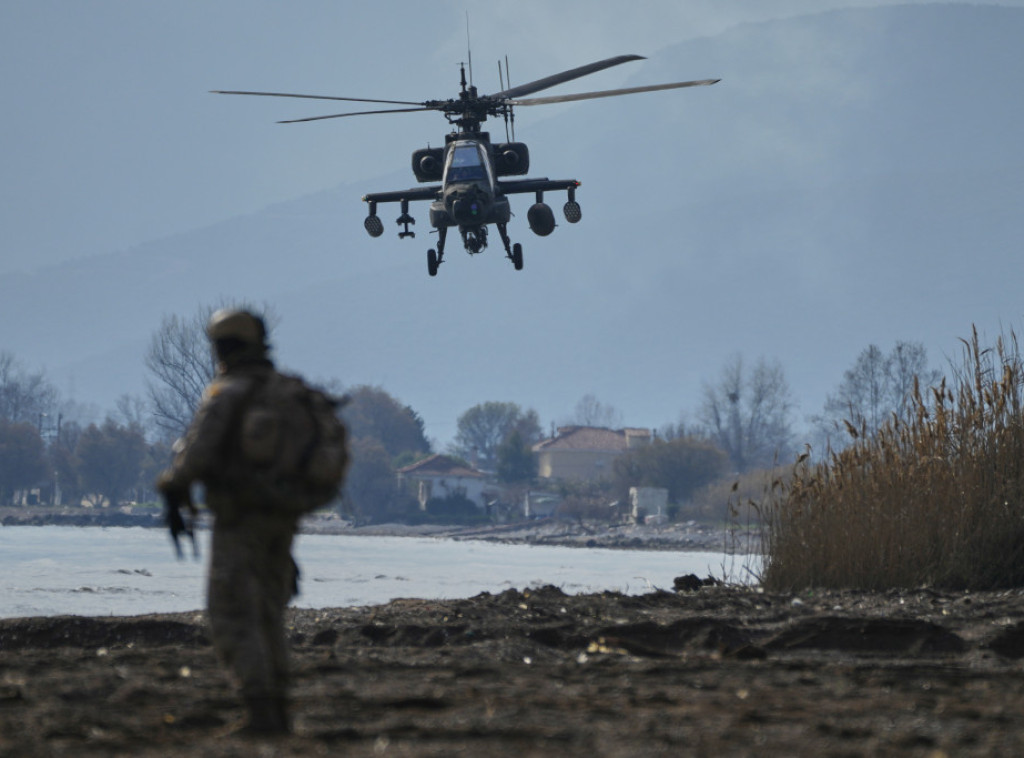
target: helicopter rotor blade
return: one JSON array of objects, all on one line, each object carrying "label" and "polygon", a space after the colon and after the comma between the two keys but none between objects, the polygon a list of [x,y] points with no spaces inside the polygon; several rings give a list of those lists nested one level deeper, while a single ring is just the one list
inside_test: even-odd
[{"label": "helicopter rotor blade", "polygon": [[213,90],[209,92],[214,94],[237,95],[263,96],[274,97],[284,97],[308,99],[342,101],[376,103],[406,105],[424,105],[420,102],[344,97],[326,96],[286,93],[247,91],[227,91]]},{"label": "helicopter rotor blade", "polygon": [[699,86],[705,86],[717,83],[720,79],[701,80],[636,87],[557,96],[522,99],[515,99],[508,101],[512,105],[536,105],[565,102],[616,96],[636,93]]},{"label": "helicopter rotor blade", "polygon": [[568,81],[600,71],[626,62],[646,59],[642,55],[621,55],[592,63],[498,92],[489,97],[499,99],[513,98],[534,93]]},{"label": "helicopter rotor blade", "polygon": [[278,121],[280,124],[305,122],[330,119],[353,116],[367,115],[389,113],[400,113],[415,112],[437,110],[436,108],[430,107],[417,107],[415,108],[391,109],[376,110],[357,112],[351,112],[336,114],[294,119]]}]

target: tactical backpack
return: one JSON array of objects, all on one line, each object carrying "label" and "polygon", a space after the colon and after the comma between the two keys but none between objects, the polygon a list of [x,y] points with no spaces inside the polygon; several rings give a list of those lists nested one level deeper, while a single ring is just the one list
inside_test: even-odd
[{"label": "tactical backpack", "polygon": [[298,377],[271,371],[267,376],[257,379],[243,403],[238,436],[239,450],[247,475],[252,477],[248,489],[259,494],[259,500],[292,513],[305,513],[325,505],[338,496],[347,467],[346,430],[336,413],[341,402],[321,391],[311,387]]}]

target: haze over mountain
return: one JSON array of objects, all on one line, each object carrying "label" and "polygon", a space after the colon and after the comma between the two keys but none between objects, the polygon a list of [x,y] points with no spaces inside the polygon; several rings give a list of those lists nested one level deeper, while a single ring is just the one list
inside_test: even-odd
[{"label": "haze over mountain", "polygon": [[[164,314],[192,315],[198,305],[232,298],[271,303],[282,319],[274,338],[280,364],[320,378],[380,385],[423,415],[429,436],[448,441],[459,413],[479,402],[502,399],[537,409],[544,423],[563,419],[586,392],[619,409],[630,426],[658,426],[699,405],[701,381],[712,381],[731,354],[780,360],[803,415],[817,412],[862,349],[874,342],[887,351],[896,339],[921,341],[941,368],[974,323],[990,336],[1019,323],[1024,192],[1024,56],[1024,9],[979,5],[915,5],[838,11],[749,25],[647,54],[623,86],[721,76],[714,87],[553,106],[517,137],[531,145],[532,176],[579,179],[583,221],[538,239],[526,227],[527,197],[514,198],[511,236],[524,245],[525,270],[515,273],[495,235],[490,249],[470,259],[453,240],[437,278],[426,276],[426,249],[432,245],[425,204],[413,205],[417,238],[397,240],[397,207],[383,207],[386,235],[373,240],[364,233],[362,193],[413,186],[407,158],[413,149],[442,141],[445,123],[425,121],[420,143],[379,145],[382,176],[272,206],[256,213],[118,252],[0,278],[0,346],[30,365],[44,367],[66,395],[107,408],[119,394],[144,392],[142,355]],[[595,76],[549,93],[584,91],[606,86]],[[559,219],[564,195],[547,196]]]}]

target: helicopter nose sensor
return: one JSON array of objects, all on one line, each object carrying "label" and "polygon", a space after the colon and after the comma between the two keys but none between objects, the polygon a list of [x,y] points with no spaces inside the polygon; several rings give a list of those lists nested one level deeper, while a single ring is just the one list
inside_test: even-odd
[{"label": "helicopter nose sensor", "polygon": [[475,199],[467,198],[460,198],[455,201],[453,209],[453,215],[458,222],[464,223],[472,221],[480,215],[480,205]]},{"label": "helicopter nose sensor", "polygon": [[482,192],[475,190],[460,192],[455,195],[451,207],[451,214],[457,224],[475,224],[483,221],[487,204]]}]

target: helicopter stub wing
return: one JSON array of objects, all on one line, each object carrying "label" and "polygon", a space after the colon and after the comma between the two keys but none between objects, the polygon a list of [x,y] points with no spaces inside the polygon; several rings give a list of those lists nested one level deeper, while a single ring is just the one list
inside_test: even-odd
[{"label": "helicopter stub wing", "polygon": [[437,199],[442,190],[441,185],[431,185],[431,186],[415,188],[402,191],[398,191],[371,193],[364,195],[362,199],[365,202],[385,203],[392,202],[432,200]]},{"label": "helicopter stub wing", "polygon": [[496,184],[501,193],[508,194],[525,193],[543,191],[556,191],[574,189],[580,186],[580,182],[576,180],[552,180],[545,178],[504,181],[497,180]]}]

